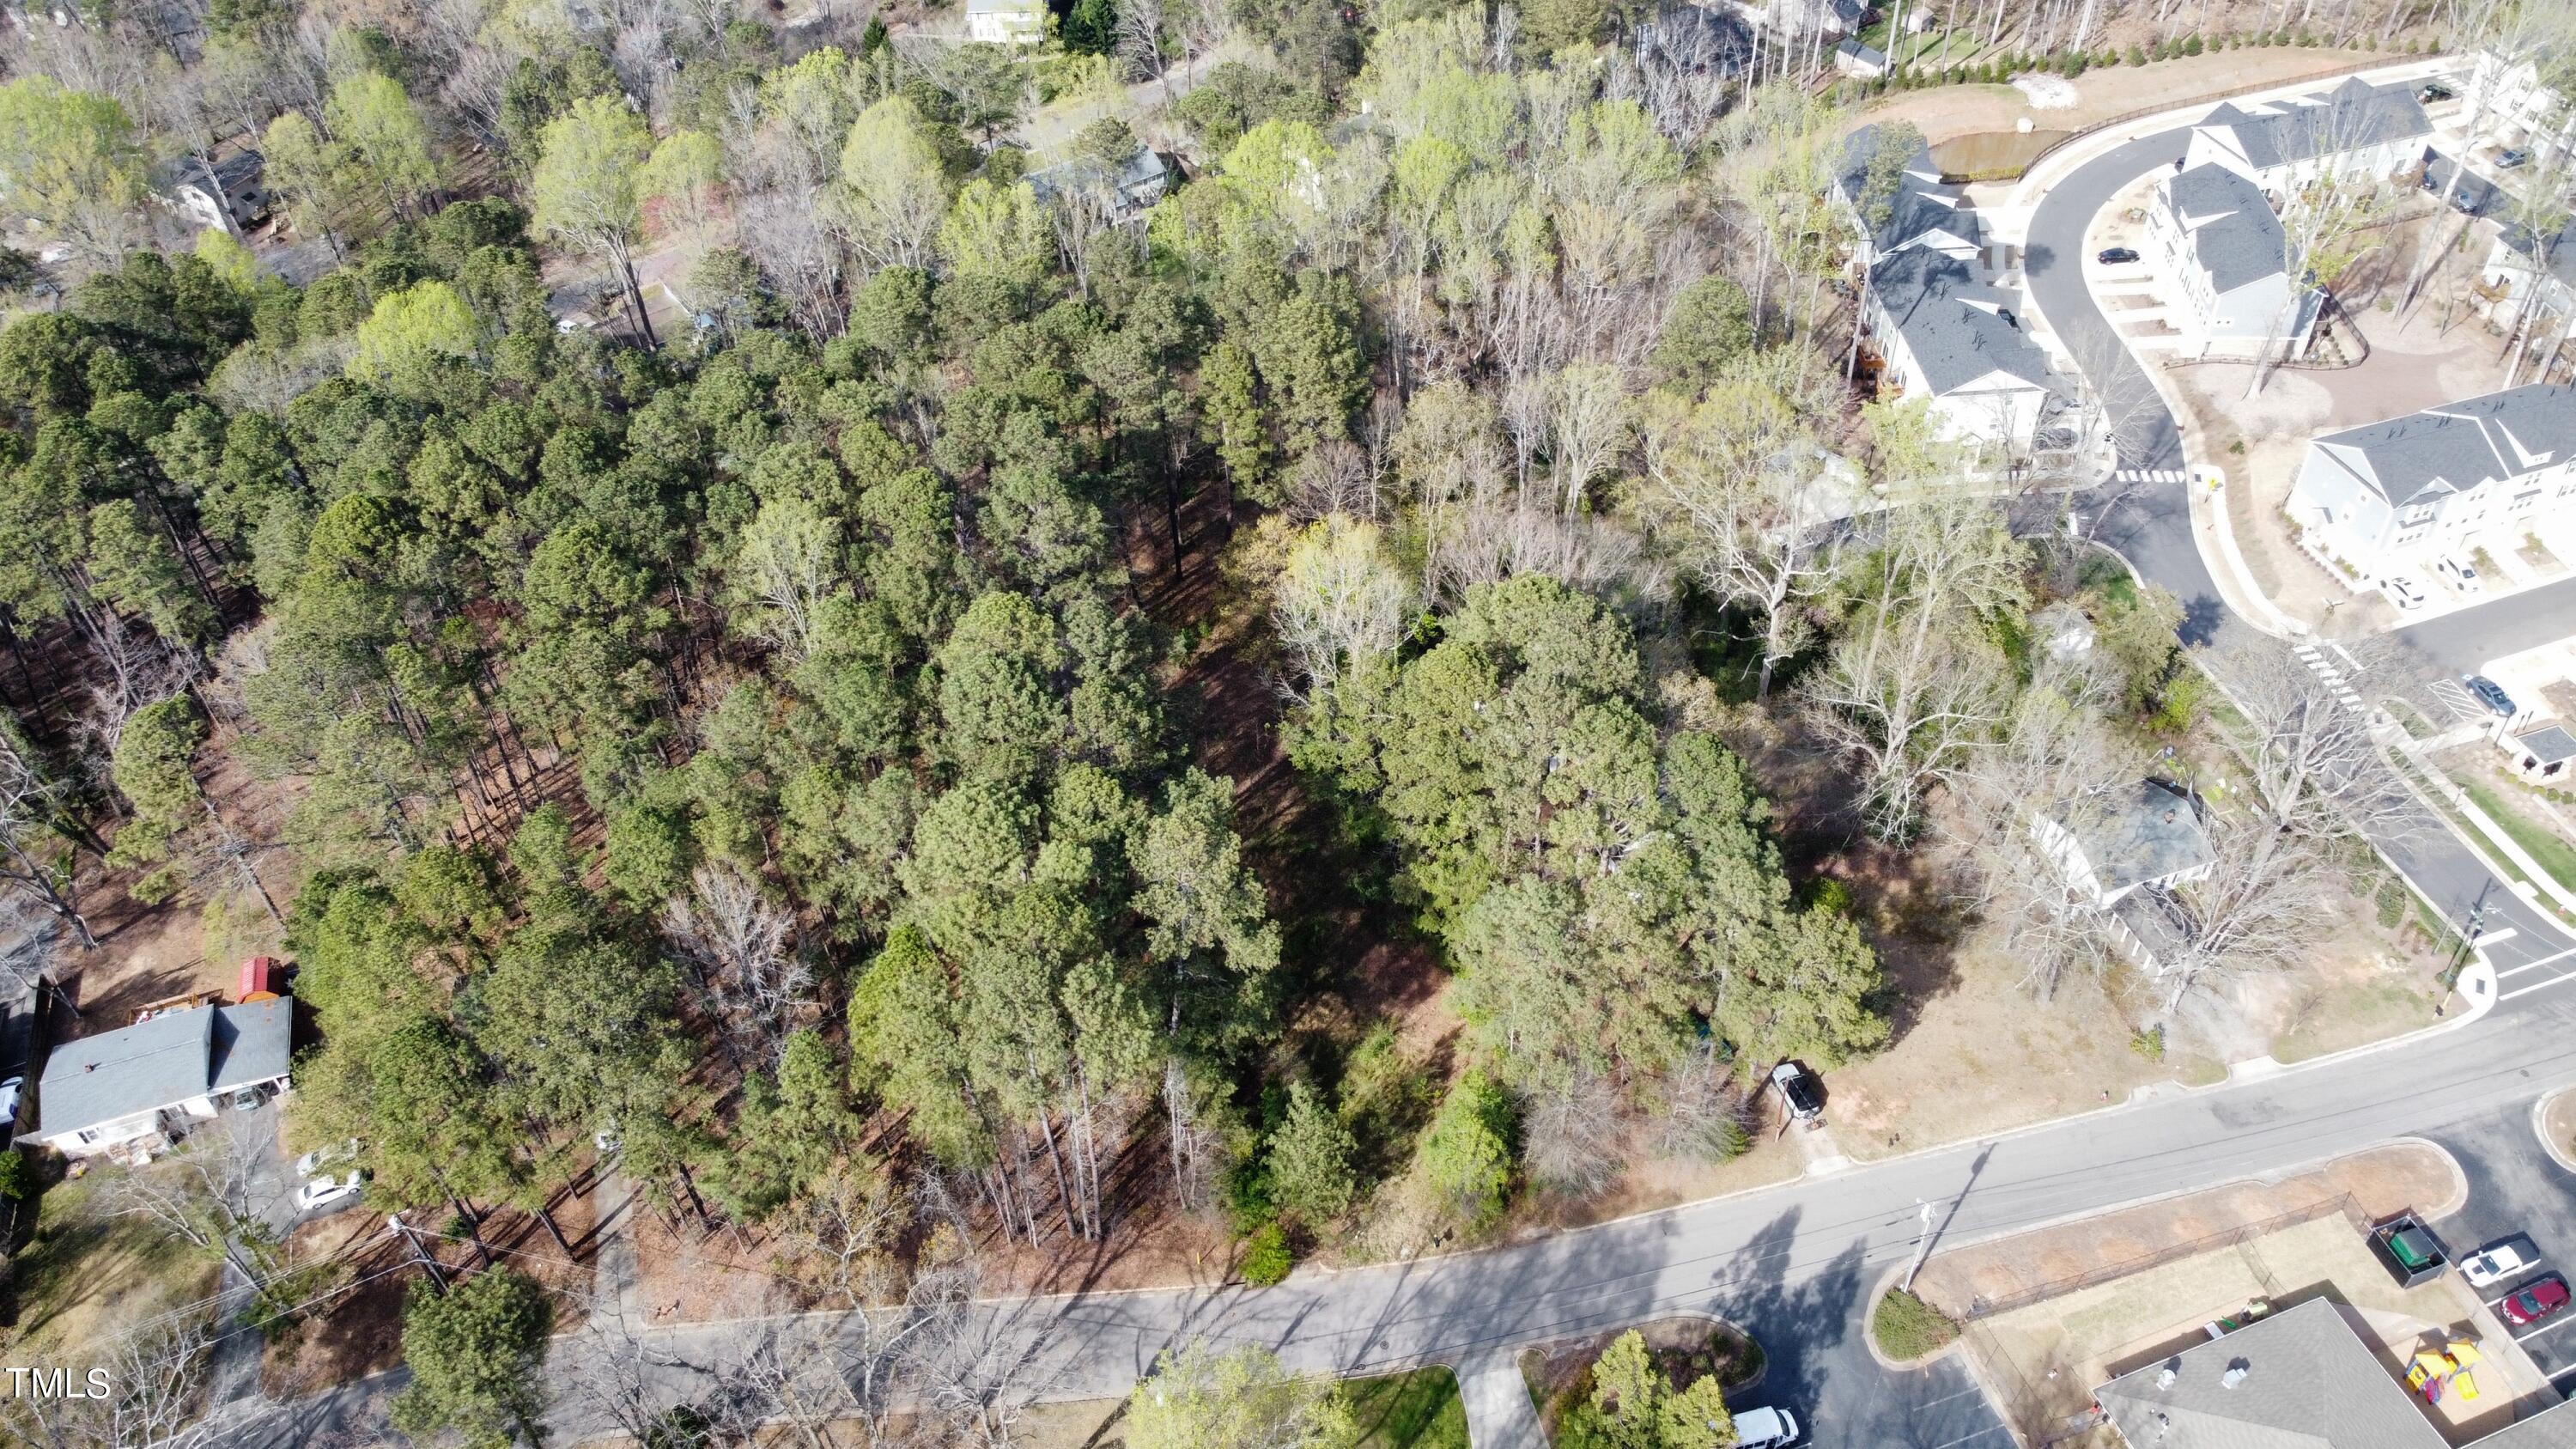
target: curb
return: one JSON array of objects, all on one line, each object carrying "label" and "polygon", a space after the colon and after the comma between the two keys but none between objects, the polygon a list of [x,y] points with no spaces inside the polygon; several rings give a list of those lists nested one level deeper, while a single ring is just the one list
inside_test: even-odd
[{"label": "curb", "polygon": [[2544,1151],[2560,1169],[2576,1175],[2576,1155],[2551,1138],[2546,1128],[2547,1108],[2558,1099],[2576,1092],[2576,1087],[2567,1087],[2545,1094],[2534,1101],[2530,1113],[2530,1121],[2534,1134]]}]

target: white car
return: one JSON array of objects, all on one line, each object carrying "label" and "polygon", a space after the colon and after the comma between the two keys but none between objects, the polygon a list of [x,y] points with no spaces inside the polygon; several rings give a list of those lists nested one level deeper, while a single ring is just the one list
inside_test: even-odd
[{"label": "white car", "polygon": [[344,1142],[315,1148],[299,1157],[294,1164],[294,1171],[299,1178],[310,1178],[321,1168],[354,1159],[360,1151],[360,1144],[355,1138]]},{"label": "white car", "polygon": [[314,1177],[300,1186],[296,1199],[298,1211],[308,1213],[333,1210],[354,1202],[362,1191],[368,1176],[364,1169],[353,1169],[344,1175]]},{"label": "white car", "polygon": [[2478,572],[2473,565],[2451,557],[2445,557],[2438,560],[2435,566],[2436,575],[2464,593],[2472,593],[2480,591],[2482,587]]},{"label": "white car", "polygon": [[2413,610],[2423,606],[2426,596],[2418,586],[2405,578],[2392,577],[2384,581],[2383,588],[2389,598],[2400,610]]},{"label": "white car", "polygon": [[2516,1242],[2508,1241],[2491,1246],[2465,1260],[2460,1266],[2463,1275],[2471,1285],[2479,1287],[2489,1286],[2534,1265],[2534,1260],[2525,1257]]},{"label": "white car", "polygon": [[1731,1415],[1738,1449],[1785,1449],[1797,1441],[1800,1431],[1797,1421],[1786,1410],[1767,1408],[1751,1409]]},{"label": "white car", "polygon": [[14,1123],[20,1103],[24,1080],[23,1076],[12,1076],[0,1082],[0,1124]]}]

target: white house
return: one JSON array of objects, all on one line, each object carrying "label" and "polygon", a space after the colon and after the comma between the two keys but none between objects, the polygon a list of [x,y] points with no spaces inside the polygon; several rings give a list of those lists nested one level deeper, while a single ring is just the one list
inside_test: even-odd
[{"label": "white house", "polygon": [[2046,353],[2021,326],[2018,296],[1985,280],[1982,226],[1958,188],[1943,184],[1926,147],[1918,147],[1897,166],[1880,155],[1885,133],[1866,126],[1847,137],[1843,161],[1829,187],[1856,236],[1855,257],[1864,274],[1863,324],[1880,358],[1881,389],[1901,399],[1924,399],[1945,437],[2003,449],[2016,457],[2075,446],[2075,385],[2056,371]]},{"label": "white house", "polygon": [[151,180],[154,197],[203,230],[242,231],[264,218],[270,210],[270,198],[264,187],[264,156],[256,150],[242,150],[215,160],[211,169],[194,157],[182,157],[157,167]]},{"label": "white house", "polygon": [[2080,909],[2099,913],[2109,933],[2140,966],[2156,971],[2189,930],[2189,915],[2175,891],[2212,875],[2216,860],[2195,796],[2180,787],[2150,777],[2130,786],[2101,790],[2032,816],[2032,834]]},{"label": "white house", "polygon": [[2482,130],[2477,140],[2524,149],[2542,157],[2554,149],[2576,145],[2576,111],[2560,92],[2543,84],[2535,55],[2509,59],[2490,49],[2478,55],[2463,102],[2461,118],[2477,117]]},{"label": "white house", "polygon": [[968,38],[975,42],[1012,45],[1036,44],[1044,39],[1047,8],[1042,0],[968,0],[966,11]]},{"label": "white house", "polygon": [[2320,176],[2380,178],[2411,169],[2418,161],[2432,125],[2410,88],[2401,84],[2376,88],[2355,76],[2329,92],[2242,107],[2224,103],[2191,128],[2181,170],[2212,164],[2239,173],[2277,201]]},{"label": "white house", "polygon": [[2362,585],[2432,557],[2466,550],[2487,530],[2496,530],[2501,544],[2518,538],[2535,514],[2563,515],[2576,501],[2576,387],[2531,384],[2313,438],[2285,508],[2307,547],[2346,566]]},{"label": "white house", "polygon": [[1828,36],[1844,36],[1861,29],[1868,7],[1859,0],[1765,0],[1759,4],[1738,0],[1730,8],[1749,25],[1785,36],[1801,36],[1819,33]]},{"label": "white house", "polygon": [[2147,240],[2159,275],[2171,284],[2169,322],[2183,334],[2186,355],[2249,354],[2288,343],[2293,354],[2305,346],[2323,303],[2322,292],[2293,282],[2286,270],[2284,229],[2262,192],[2247,177],[2224,167],[2206,163],[2160,180],[2147,217]]},{"label": "white house", "polygon": [[243,1105],[289,1086],[292,999],[278,996],[265,1001],[166,1012],[126,1028],[65,1043],[53,1049],[37,1087],[38,1126],[22,1137],[76,1158],[111,1155],[121,1161],[138,1162],[171,1145],[195,1122],[213,1119],[225,1104]]},{"label": "white house", "polygon": [[2576,219],[2570,219],[2552,235],[2540,236],[2518,223],[2501,226],[2481,269],[2488,316],[2502,327],[2522,322],[2526,305],[2535,307],[2537,319],[2561,318],[2576,301]]},{"label": "white house", "polygon": [[2214,854],[2202,825],[2198,803],[2187,791],[2163,781],[2147,778],[2129,787],[2102,791],[2033,816],[2032,829],[2044,853],[2070,887],[2096,907],[2108,911],[2141,890],[2167,890],[2207,878],[2214,867]]},{"label": "white house", "polygon": [[1863,44],[1858,39],[1846,38],[1838,43],[1833,53],[1833,64],[1839,73],[1864,79],[1874,78],[1885,74],[1888,68],[1887,58],[1884,53]]}]

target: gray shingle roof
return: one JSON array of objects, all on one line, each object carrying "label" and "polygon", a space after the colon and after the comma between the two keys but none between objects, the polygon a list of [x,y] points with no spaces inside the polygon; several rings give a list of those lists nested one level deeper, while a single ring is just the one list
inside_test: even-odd
[{"label": "gray shingle roof", "polygon": [[[1918,145],[1908,159],[1883,221],[1869,228],[1875,252],[1884,255],[1935,231],[1949,233],[1972,247],[1979,243],[1981,234],[1977,214],[1957,205],[1958,189],[1942,185],[1928,145]],[[1880,127],[1873,125],[1857,128],[1845,138],[1842,156],[1833,184],[1845,205],[1857,212],[1867,184],[1870,162],[1882,141]]]},{"label": "gray shingle roof", "polygon": [[2505,480],[2576,457],[2576,387],[2533,383],[2318,437],[2314,443],[2387,501],[2400,505],[2432,494],[2469,491],[2487,483]]},{"label": "gray shingle roof", "polygon": [[[2287,1309],[2167,1359],[2155,1360],[2097,1389],[2095,1398],[2131,1445],[2151,1449],[2447,1449],[2446,1442],[2384,1364],[2343,1320],[2334,1302],[2321,1298]],[[2169,1367],[2175,1375],[2170,1385],[2159,1382]],[[2236,1368],[2244,1370],[2231,1387],[2227,1381]]]},{"label": "gray shingle roof", "polygon": [[2544,765],[2576,758],[2576,738],[2565,727],[2553,724],[2515,736],[2515,742],[2522,752],[2532,756]]},{"label": "gray shingle roof", "polygon": [[2147,779],[2100,802],[2106,808],[2082,811],[2070,825],[2101,890],[2107,894],[2147,882],[2163,880],[2208,863],[2214,856],[2194,801],[2183,791],[2162,781]]},{"label": "gray shingle roof", "polygon": [[2521,223],[2505,225],[2500,239],[2506,247],[2527,259],[2532,258],[2537,245],[2547,260],[2549,272],[2562,283],[2576,288],[2576,218],[2570,218],[2551,237],[2542,238]]},{"label": "gray shingle roof", "polygon": [[1909,248],[1885,257],[1870,270],[1870,286],[1912,352],[1927,386],[1938,396],[1999,370],[2044,389],[2059,385],[2044,352],[2012,319],[2012,296],[1976,281],[1972,263],[1928,248]]},{"label": "gray shingle roof", "polygon": [[2254,114],[2224,103],[2197,124],[2231,129],[2247,161],[2260,171],[2318,156],[2431,134],[2430,120],[2406,84],[2375,88],[2355,76],[2330,92],[2297,99],[2268,114]]},{"label": "gray shingle roof", "polygon": [[1121,198],[1148,204],[1159,186],[1168,182],[1173,167],[1164,156],[1140,143],[1133,153],[1104,179],[1101,166],[1089,158],[1075,158],[1030,172],[1023,178],[1041,200],[1051,199],[1055,194],[1101,179],[1109,181]]},{"label": "gray shingle roof", "polygon": [[2215,164],[2204,164],[2168,178],[2159,188],[2167,207],[2178,219],[2198,223],[2186,229],[2192,240],[2195,258],[2219,295],[2284,271],[2285,239],[2283,228],[2261,191],[2240,174]]},{"label": "gray shingle roof", "polygon": [[166,1013],[135,1025],[63,1044],[53,1051],[39,1084],[40,1134],[51,1137],[165,1108],[215,1091],[285,1075],[290,1047],[291,1001],[281,998],[276,1001]]},{"label": "gray shingle roof", "polygon": [[1887,63],[1885,54],[1862,43],[1856,39],[1846,38],[1835,47],[1838,54],[1847,56],[1864,65],[1882,67]]}]

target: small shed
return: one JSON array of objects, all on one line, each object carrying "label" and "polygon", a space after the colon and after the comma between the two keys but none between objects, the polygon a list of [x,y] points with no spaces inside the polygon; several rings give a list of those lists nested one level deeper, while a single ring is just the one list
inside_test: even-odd
[{"label": "small shed", "polygon": [[1863,44],[1856,39],[1846,38],[1835,47],[1834,64],[1837,71],[1845,75],[1866,79],[1875,78],[1885,74],[1888,68],[1887,56],[1883,53]]},{"label": "small shed", "polygon": [[2576,761],[2576,735],[2563,725],[2551,723],[2518,735],[2504,737],[2503,741],[2518,774],[2526,780],[2563,780],[2571,774],[2570,761]]}]

